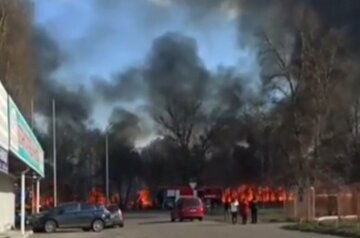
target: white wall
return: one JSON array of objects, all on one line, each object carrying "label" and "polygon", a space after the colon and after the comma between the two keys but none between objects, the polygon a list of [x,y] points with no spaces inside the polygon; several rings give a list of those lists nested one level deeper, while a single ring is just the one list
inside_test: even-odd
[{"label": "white wall", "polygon": [[13,179],[11,177],[0,172],[0,233],[5,231],[9,229],[14,226],[15,220],[15,202],[14,183]]}]

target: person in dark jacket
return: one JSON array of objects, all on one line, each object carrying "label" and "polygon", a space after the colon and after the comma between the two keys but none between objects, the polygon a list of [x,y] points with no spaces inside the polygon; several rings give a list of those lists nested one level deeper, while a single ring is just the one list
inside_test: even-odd
[{"label": "person in dark jacket", "polygon": [[230,203],[229,199],[226,199],[224,203],[224,219],[225,221],[229,220],[230,214]]},{"label": "person in dark jacket", "polygon": [[240,211],[242,219],[242,222],[244,225],[247,224],[249,211],[250,209],[250,205],[248,200],[244,198],[241,203],[241,207]]},{"label": "person in dark jacket", "polygon": [[254,198],[251,203],[250,206],[251,211],[252,223],[255,224],[258,222],[258,202],[257,198]]}]

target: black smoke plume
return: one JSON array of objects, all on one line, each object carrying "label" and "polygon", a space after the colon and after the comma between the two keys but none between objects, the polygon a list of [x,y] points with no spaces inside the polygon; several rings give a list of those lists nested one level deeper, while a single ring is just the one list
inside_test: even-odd
[{"label": "black smoke plume", "polygon": [[88,91],[84,88],[71,89],[55,79],[53,75],[56,71],[66,59],[58,45],[55,42],[43,29],[34,29],[34,44],[36,49],[39,68],[37,81],[38,85],[38,97],[35,103],[35,108],[42,114],[47,117],[51,117],[52,109],[52,100],[54,99],[56,103],[56,110],[58,118],[66,118],[78,122],[83,122],[89,118],[92,108],[92,100]]}]

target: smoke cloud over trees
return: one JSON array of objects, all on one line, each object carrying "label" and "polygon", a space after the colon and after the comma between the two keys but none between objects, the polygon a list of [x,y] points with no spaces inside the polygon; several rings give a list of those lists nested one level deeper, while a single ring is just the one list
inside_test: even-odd
[{"label": "smoke cloud over trees", "polygon": [[[177,7],[185,9],[189,20],[200,27],[213,27],[202,23],[214,14],[222,14],[237,23],[239,47],[248,48],[255,56],[258,69],[251,73],[242,74],[241,65],[208,69],[200,55],[196,40],[180,32],[169,32],[154,39],[148,52],[144,52],[144,61],[125,69],[119,69],[109,80],[94,76],[90,86],[70,87],[56,78],[53,73],[69,60],[60,47],[43,29],[34,26],[23,33],[32,32],[32,47],[37,59],[36,73],[27,80],[36,82],[37,97],[35,101],[35,108],[38,116],[46,121],[37,125],[46,152],[47,164],[47,179],[51,181],[51,102],[55,98],[57,113],[59,184],[84,197],[91,186],[102,186],[104,180],[105,136],[109,136],[110,174],[112,191],[119,191],[126,197],[130,196],[131,188],[145,183],[152,188],[162,185],[183,184],[194,178],[200,183],[226,186],[247,182],[287,185],[327,182],[333,183],[358,181],[360,135],[359,130],[360,110],[358,58],[359,27],[357,18],[360,5],[357,0],[339,1],[228,0],[212,1],[168,0],[165,5],[162,1],[153,1],[154,9],[159,16],[166,16],[167,9]],[[105,131],[95,128],[92,122],[95,105],[114,108]],[[106,12],[116,8],[117,1],[95,1],[100,10]],[[151,141],[139,148],[137,141],[150,137]]]}]

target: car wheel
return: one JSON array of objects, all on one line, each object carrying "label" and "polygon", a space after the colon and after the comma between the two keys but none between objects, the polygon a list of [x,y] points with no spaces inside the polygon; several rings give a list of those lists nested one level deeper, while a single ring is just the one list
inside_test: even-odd
[{"label": "car wheel", "polygon": [[124,223],[122,223],[118,225],[120,226],[118,227],[123,228],[124,227]]},{"label": "car wheel", "polygon": [[179,221],[182,222],[185,220],[182,218],[180,218]]},{"label": "car wheel", "polygon": [[91,228],[82,228],[83,231],[87,232],[91,230]]},{"label": "car wheel", "polygon": [[57,225],[56,225],[55,221],[51,220],[47,221],[46,220],[44,227],[44,231],[47,233],[52,233],[56,231],[56,229]]},{"label": "car wheel", "polygon": [[92,226],[92,230],[95,232],[99,232],[103,230],[104,228],[104,222],[102,220],[98,219],[97,219],[93,221]]},{"label": "car wheel", "polygon": [[203,218],[201,217],[200,216],[199,221],[203,221]]},{"label": "car wheel", "polygon": [[176,221],[175,218],[171,218],[171,222],[175,222]]}]

